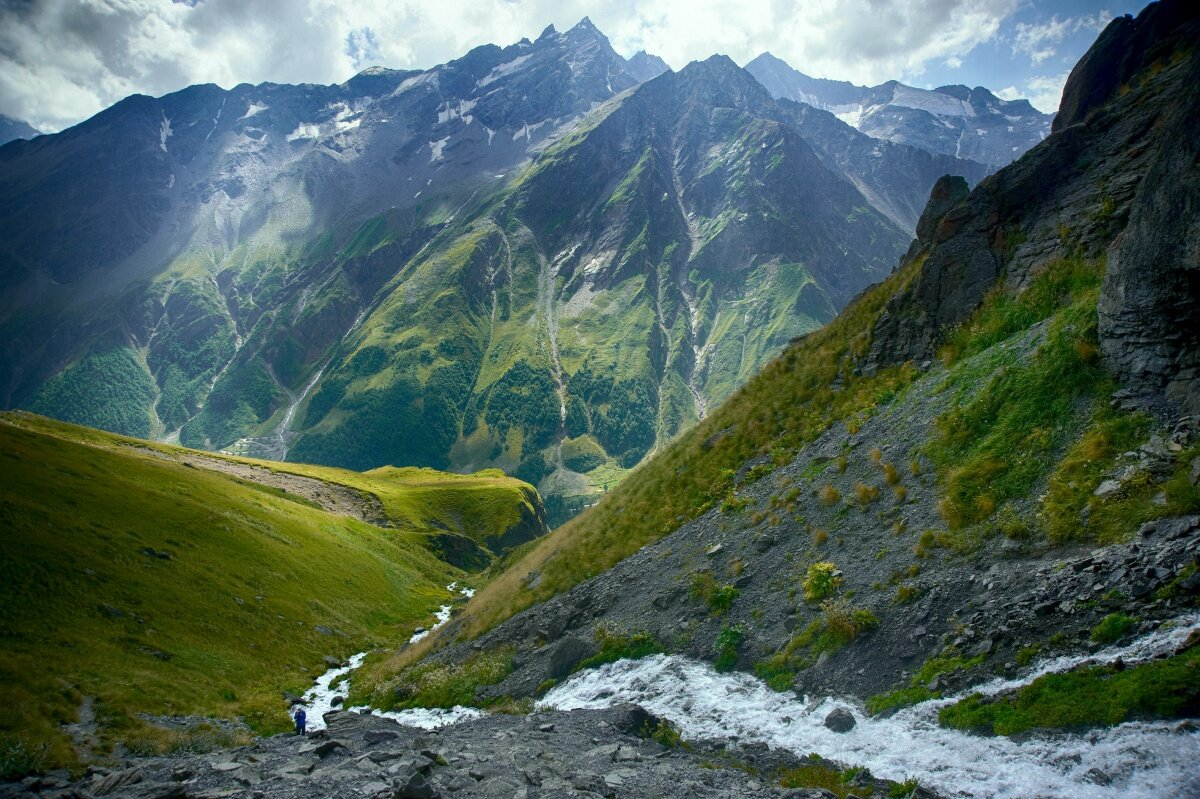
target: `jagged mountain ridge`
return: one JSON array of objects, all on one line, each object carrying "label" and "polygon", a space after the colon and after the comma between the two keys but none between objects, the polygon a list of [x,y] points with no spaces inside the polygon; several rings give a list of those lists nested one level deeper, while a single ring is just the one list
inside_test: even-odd
[{"label": "jagged mountain ridge", "polygon": [[849,82],[810,78],[771,54],[764,52],[745,66],[777,98],[789,99],[831,112],[861,132],[878,139],[914,145],[930,152],[954,156],[984,164],[989,172],[1010,163],[1048,135],[1054,115],[1040,113],[1025,100],[1001,100],[984,87],[944,86],[931,90],[917,89],[893,80],[873,87],[857,86]]},{"label": "jagged mountain ridge", "polygon": [[[730,61],[699,64],[640,83],[636,78],[664,67],[649,56],[625,61],[587,19],[565,34],[548,28],[536,41],[477,48],[463,58],[421,73],[372,68],[337,86],[196,86],[163,98],[132,97],[69,131],[0,149],[0,224],[9,234],[0,253],[3,402],[125,432],[274,457],[290,456],[367,468],[388,462],[468,469],[499,465],[535,481],[558,471],[550,492],[592,494],[727,395],[791,337],[821,324],[862,287],[883,275],[915,221],[920,198],[944,171],[978,177],[976,166],[900,145],[881,146],[847,128],[835,136],[775,101]],[[570,262],[564,229],[583,238],[606,270]],[[676,135],[648,97],[690,111]],[[597,158],[590,172],[568,176],[575,153]],[[653,245],[637,235],[654,217]],[[814,202],[828,188],[830,204]]]}]

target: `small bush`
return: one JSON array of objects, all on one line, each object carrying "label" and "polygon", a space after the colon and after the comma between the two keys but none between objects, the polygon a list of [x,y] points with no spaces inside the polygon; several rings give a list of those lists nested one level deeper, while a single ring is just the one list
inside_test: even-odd
[{"label": "small bush", "polygon": [[747,507],[750,503],[750,498],[746,496],[731,495],[723,501],[720,509],[723,514],[732,514],[740,511]]},{"label": "small bush", "polygon": [[818,528],[814,531],[813,536],[814,544],[818,546],[825,544],[829,538],[827,532],[823,529]]},{"label": "small bush", "polygon": [[600,651],[595,655],[580,662],[574,670],[579,671],[626,659],[638,659],[663,652],[663,650],[656,639],[648,632],[640,631],[625,633],[614,631],[602,626],[596,630],[595,639]]},{"label": "small bush", "polygon": [[919,460],[914,459],[909,462],[909,467],[911,474],[915,477],[922,475],[922,468],[921,464]]},{"label": "small bush", "polygon": [[33,744],[24,739],[6,738],[0,741],[0,780],[16,780],[30,774],[41,773],[46,769],[47,762],[48,747],[45,743]]},{"label": "small bush", "polygon": [[715,641],[717,655],[714,665],[717,671],[725,672],[731,670],[736,664],[738,658],[740,647],[744,639],[744,629],[739,625],[727,625],[718,634]]},{"label": "small bush", "polygon": [[870,459],[874,464],[879,465],[881,464],[883,454],[880,448],[876,447],[871,450],[869,454]]},{"label": "small bush", "polygon": [[920,587],[907,584],[901,584],[897,589],[894,600],[895,604],[902,605],[911,603],[920,597],[923,593]]},{"label": "small bush", "polygon": [[834,594],[839,588],[842,582],[842,577],[835,564],[831,562],[817,562],[808,567],[803,585],[805,600],[811,602],[820,601]]},{"label": "small bush", "polygon": [[1037,657],[1041,650],[1041,644],[1035,643],[1028,646],[1023,647],[1016,652],[1014,659],[1018,666],[1022,667],[1026,666]]},{"label": "small bush", "polygon": [[879,620],[869,609],[852,607],[844,601],[832,600],[822,604],[823,621],[824,631],[836,648],[852,641],[862,633],[877,626]]},{"label": "small bush", "polygon": [[997,517],[996,524],[997,530],[1007,538],[1017,541],[1027,541],[1033,537],[1033,532],[1030,526],[1022,519],[1018,515],[1010,504],[1006,504],[1000,511]]},{"label": "small bush", "polygon": [[837,504],[840,499],[840,492],[831,485],[827,484],[820,489],[818,496],[821,504],[827,507]]},{"label": "small bush", "polygon": [[728,584],[718,585],[711,572],[699,572],[694,575],[690,591],[692,598],[704,602],[708,607],[711,613],[716,616],[722,615],[729,610],[740,592],[735,586]]},{"label": "small bush", "polygon": [[795,674],[784,659],[771,658],[755,664],[755,674],[766,683],[769,687],[778,692],[783,692],[790,689],[795,679]]},{"label": "small bush", "polygon": [[907,490],[905,486],[901,485],[897,485],[893,487],[893,492],[897,503],[904,503],[907,499]]},{"label": "small bush", "polygon": [[650,738],[666,748],[673,749],[687,746],[686,745],[679,731],[665,719],[660,719],[654,728],[650,729],[647,721],[647,728],[643,730],[644,737]]},{"label": "small bush", "polygon": [[836,464],[836,468],[839,473],[844,473],[848,465],[848,455],[843,454],[838,457]]},{"label": "small bush", "polygon": [[1109,644],[1117,642],[1128,635],[1133,629],[1137,620],[1117,611],[1105,617],[1091,632],[1091,641],[1101,644]]},{"label": "small bush", "polygon": [[890,799],[907,799],[915,793],[919,788],[919,781],[915,778],[909,778],[901,782],[894,784],[889,790],[888,795]]},{"label": "small bush", "polygon": [[897,485],[900,480],[900,476],[899,472],[893,464],[889,463],[884,463],[882,466],[886,483],[893,486]]},{"label": "small bush", "polygon": [[857,503],[862,506],[875,502],[879,496],[879,488],[876,486],[869,486],[859,481],[855,486],[854,490]]}]

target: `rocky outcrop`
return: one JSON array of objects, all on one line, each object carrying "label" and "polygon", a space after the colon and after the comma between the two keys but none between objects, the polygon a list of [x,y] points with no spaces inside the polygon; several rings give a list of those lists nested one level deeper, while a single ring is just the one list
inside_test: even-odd
[{"label": "rocky outcrop", "polygon": [[[1190,91],[1169,107],[1158,124],[1162,133],[1155,145],[1155,156],[1144,181],[1147,189],[1138,193],[1131,207],[1129,223],[1108,250],[1108,266],[1099,307],[1099,331],[1102,350],[1124,385],[1153,405],[1164,403],[1191,414],[1200,413],[1200,168],[1200,141],[1195,124],[1200,117],[1200,59],[1193,58],[1184,85]],[[1180,28],[1192,42],[1200,40],[1200,20]],[[1136,37],[1146,28],[1135,25],[1129,35]],[[1150,15],[1150,20],[1160,23],[1165,12]]]},{"label": "rocky outcrop", "polygon": [[946,175],[936,181],[931,191],[929,200],[916,225],[916,239],[922,243],[932,242],[938,227],[951,209],[967,199],[970,192],[966,181],[962,176]]},{"label": "rocky outcrop", "polygon": [[[1168,390],[1176,405],[1191,406],[1196,362],[1194,330],[1197,262],[1195,120],[1200,112],[1197,91],[1197,55],[1187,44],[1197,37],[1196,10],[1184,12],[1182,2],[1150,6],[1136,21],[1118,20],[1102,36],[1068,83],[1064,108],[1056,133],[1016,162],[983,181],[963,201],[941,214],[945,201],[937,198],[929,214],[940,222],[924,225],[924,236],[933,235],[920,271],[909,287],[891,300],[875,328],[867,367],[929,359],[947,331],[967,320],[998,281],[1019,289],[1052,260],[1072,256],[1110,259],[1100,316],[1103,348],[1122,379],[1136,379],[1143,390]],[[1086,82],[1095,78],[1106,52],[1120,64],[1147,64],[1121,92],[1090,91]]]},{"label": "rocky outcrop", "polygon": [[1114,98],[1141,71],[1157,61],[1170,58],[1178,44],[1197,41],[1194,27],[1197,10],[1195,4],[1184,0],[1165,0],[1148,6],[1135,18],[1128,14],[1112,21],[1072,71],[1064,88],[1059,110],[1052,127],[1055,132],[1085,121],[1088,115]]}]

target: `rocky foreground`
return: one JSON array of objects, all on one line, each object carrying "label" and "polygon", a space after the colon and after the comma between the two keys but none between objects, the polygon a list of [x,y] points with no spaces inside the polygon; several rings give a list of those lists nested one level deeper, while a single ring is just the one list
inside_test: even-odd
[{"label": "rocky foreground", "polygon": [[[610,709],[543,712],[527,716],[489,715],[433,732],[405,726],[388,719],[337,710],[324,715],[328,728],[304,737],[277,735],[232,751],[131,759],[111,768],[92,767],[85,778],[71,783],[64,775],[35,777],[0,788],[0,797],[127,797],[139,799],[182,799],[326,797],[408,799],[443,797],[783,797],[821,799],[835,795],[823,789],[788,789],[779,787],[778,774],[802,763],[838,774],[832,763],[805,759],[761,745],[683,744],[664,733],[659,720],[637,706],[625,705]],[[891,792],[898,786],[862,770],[846,786],[861,795],[935,797],[924,789]]]}]

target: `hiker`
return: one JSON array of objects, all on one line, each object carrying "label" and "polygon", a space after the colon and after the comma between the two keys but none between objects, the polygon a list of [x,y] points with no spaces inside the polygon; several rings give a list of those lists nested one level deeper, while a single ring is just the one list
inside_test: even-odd
[{"label": "hiker", "polygon": [[295,713],[294,718],[296,731],[296,735],[300,736],[305,734],[306,720],[306,712],[304,708],[300,706]]}]

